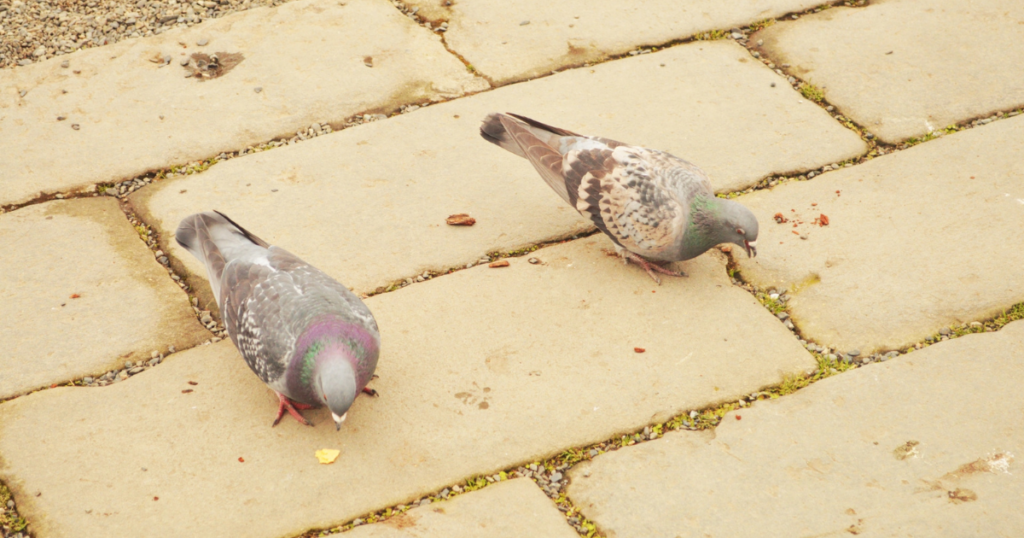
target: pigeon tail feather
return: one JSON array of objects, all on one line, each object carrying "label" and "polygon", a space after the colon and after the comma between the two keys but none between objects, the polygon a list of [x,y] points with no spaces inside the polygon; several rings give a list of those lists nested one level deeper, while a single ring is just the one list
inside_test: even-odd
[{"label": "pigeon tail feather", "polygon": [[501,113],[492,113],[485,118],[480,128],[480,134],[486,140],[504,149],[526,159],[526,155],[517,143],[511,137],[502,123],[500,117]]},{"label": "pigeon tail feather", "polygon": [[268,248],[268,244],[235,223],[224,214],[215,211],[194,214],[183,219],[176,231],[175,240],[206,265],[215,300],[220,301],[220,285],[225,267],[230,260],[235,258],[245,250],[250,250],[254,247],[262,249]]}]

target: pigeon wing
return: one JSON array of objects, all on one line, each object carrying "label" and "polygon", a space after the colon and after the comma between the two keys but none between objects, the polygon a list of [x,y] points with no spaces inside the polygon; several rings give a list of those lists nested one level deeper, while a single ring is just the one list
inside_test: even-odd
[{"label": "pigeon wing", "polygon": [[679,195],[679,186],[671,169],[671,160],[665,158],[666,154],[653,155],[651,151],[636,147],[624,146],[611,147],[607,146],[571,151],[566,156],[563,171],[571,201],[579,212],[593,221],[595,225],[621,246],[640,255],[654,258],[680,244],[689,214],[688,199]]}]

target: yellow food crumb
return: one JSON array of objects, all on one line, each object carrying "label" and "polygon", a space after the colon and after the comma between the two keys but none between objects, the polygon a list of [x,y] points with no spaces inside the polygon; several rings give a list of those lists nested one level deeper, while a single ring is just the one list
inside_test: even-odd
[{"label": "yellow food crumb", "polygon": [[337,459],[340,454],[340,450],[332,449],[320,449],[315,452],[315,456],[321,464],[331,464]]}]

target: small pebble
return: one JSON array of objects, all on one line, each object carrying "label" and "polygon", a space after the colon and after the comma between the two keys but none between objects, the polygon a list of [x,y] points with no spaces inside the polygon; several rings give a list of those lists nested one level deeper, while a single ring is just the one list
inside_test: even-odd
[{"label": "small pebble", "polygon": [[60,65],[63,68],[68,68],[69,66],[69,61],[67,60],[63,60]]},{"label": "small pebble", "polygon": [[258,87],[254,88],[255,93],[261,93],[262,91],[262,87]]},{"label": "small pebble", "polygon": [[523,26],[531,24],[529,20],[525,20],[520,22],[520,26]]},{"label": "small pebble", "polygon": [[186,58],[182,58],[180,61],[180,65],[183,66],[188,66],[190,60],[187,56]]},{"label": "small pebble", "polygon": [[76,131],[80,129],[80,128],[79,124],[76,123],[71,125],[72,129],[76,130]]},{"label": "small pebble", "polygon": [[208,44],[209,40],[206,38],[202,38],[198,40],[196,44],[199,46],[204,46]]},{"label": "small pebble", "polygon": [[57,121],[63,121],[67,118],[64,116],[58,116],[57,119]]}]

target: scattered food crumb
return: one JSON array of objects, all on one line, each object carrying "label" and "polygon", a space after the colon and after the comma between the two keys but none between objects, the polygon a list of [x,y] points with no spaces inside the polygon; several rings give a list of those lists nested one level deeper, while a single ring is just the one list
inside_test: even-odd
[{"label": "scattered food crumb", "polygon": [[451,215],[446,219],[446,223],[450,225],[457,226],[473,226],[476,222],[476,220],[467,214],[461,213]]},{"label": "scattered food crumb", "polygon": [[742,416],[738,415],[735,415],[735,419],[738,421],[742,419]]},{"label": "scattered food crumb", "polygon": [[80,294],[75,293],[70,296],[71,299],[76,299],[81,297]]},{"label": "scattered food crumb", "polygon": [[781,213],[776,213],[773,218],[776,222],[780,224],[788,222],[788,219],[784,217],[785,216]]},{"label": "scattered food crumb", "polygon": [[643,353],[646,351],[645,348],[638,347],[634,347],[634,352],[639,353]]},{"label": "scattered food crumb", "polygon": [[510,266],[510,264],[508,260],[501,260],[490,263],[488,266],[490,268],[495,268],[506,267]]},{"label": "scattered food crumb", "polygon": [[332,449],[320,449],[315,452],[316,457],[321,464],[329,464],[333,463],[337,459],[340,454],[340,450]]},{"label": "scattered food crumb", "polygon": [[190,385],[194,386],[198,385],[198,382],[193,381],[189,380],[188,383]]},{"label": "scattered food crumb", "polygon": [[158,501],[159,499],[159,497],[158,496],[154,496],[153,499],[154,501]]},{"label": "scattered food crumb", "polygon": [[191,393],[193,392],[193,389],[183,389],[181,392],[184,394]]},{"label": "scattered food crumb", "polygon": [[826,215],[822,214],[821,213],[817,220],[820,226],[828,226],[829,224],[829,219]]},{"label": "scattered food crumb", "polygon": [[244,463],[245,461],[243,457],[239,457],[238,460],[240,462]]}]

